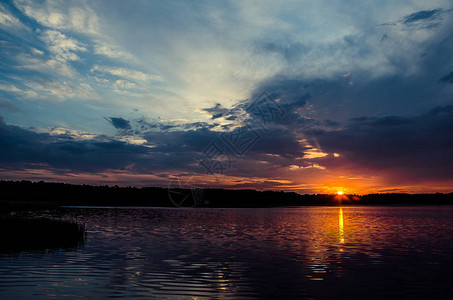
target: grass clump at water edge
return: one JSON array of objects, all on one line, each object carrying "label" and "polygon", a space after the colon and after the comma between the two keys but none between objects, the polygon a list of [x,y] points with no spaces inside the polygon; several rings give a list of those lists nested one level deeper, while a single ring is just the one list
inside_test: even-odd
[{"label": "grass clump at water edge", "polygon": [[22,217],[16,216],[4,215],[0,217],[0,253],[16,253],[24,251],[40,251],[60,249],[71,248],[76,248],[84,244],[85,236],[85,227],[77,222],[39,217]]}]

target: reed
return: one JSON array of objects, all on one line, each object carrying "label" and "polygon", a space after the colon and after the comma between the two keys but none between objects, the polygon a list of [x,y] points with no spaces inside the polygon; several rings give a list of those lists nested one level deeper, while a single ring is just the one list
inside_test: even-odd
[{"label": "reed", "polygon": [[14,216],[6,216],[0,216],[0,253],[16,253],[24,251],[42,251],[71,248],[76,248],[84,244],[85,237],[85,227],[77,222],[38,217],[30,217],[30,218]]}]

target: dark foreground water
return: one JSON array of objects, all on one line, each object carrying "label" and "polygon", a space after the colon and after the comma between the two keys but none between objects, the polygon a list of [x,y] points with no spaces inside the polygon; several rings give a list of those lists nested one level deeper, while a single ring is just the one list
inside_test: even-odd
[{"label": "dark foreground water", "polygon": [[46,298],[53,299],[98,298],[197,299],[320,299],[333,298],[380,299],[384,298],[429,299],[453,297],[453,207],[309,207],[304,208],[250,209],[110,209],[93,208],[68,210],[67,214],[86,224],[88,234],[85,246],[79,249],[42,254],[23,253],[18,256],[0,255],[0,299],[25,299]]}]

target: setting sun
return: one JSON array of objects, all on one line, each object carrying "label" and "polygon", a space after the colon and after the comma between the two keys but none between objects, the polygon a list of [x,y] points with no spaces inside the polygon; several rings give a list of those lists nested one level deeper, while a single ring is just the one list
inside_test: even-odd
[{"label": "setting sun", "polygon": [[339,195],[343,195],[343,191],[338,191],[337,194]]}]

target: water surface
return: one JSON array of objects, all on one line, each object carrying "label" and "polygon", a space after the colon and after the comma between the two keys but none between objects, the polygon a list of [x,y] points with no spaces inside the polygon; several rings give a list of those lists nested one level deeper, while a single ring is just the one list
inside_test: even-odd
[{"label": "water surface", "polygon": [[87,239],[83,248],[43,254],[23,253],[17,256],[0,255],[0,299],[37,299],[112,298],[117,297],[157,299],[297,299],[355,298],[380,299],[384,297],[403,298],[452,298],[453,292],[451,281],[453,277],[453,207],[308,207],[304,208],[230,209],[98,208],[66,209],[65,218],[75,218],[86,225]]}]

